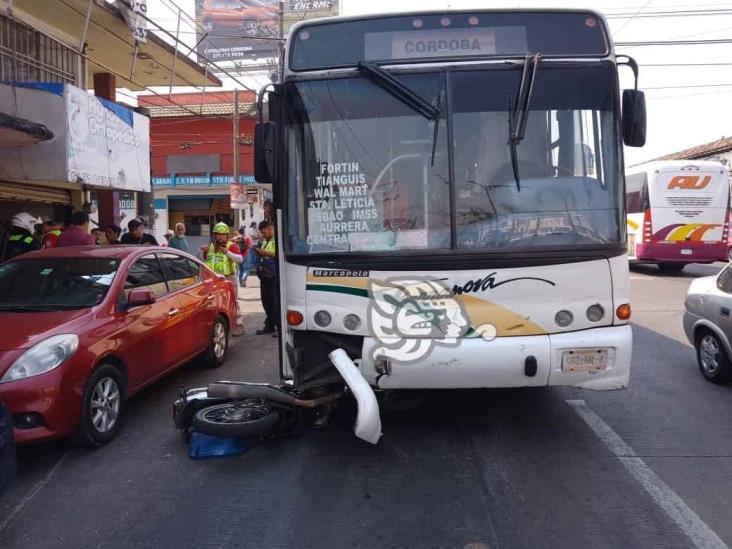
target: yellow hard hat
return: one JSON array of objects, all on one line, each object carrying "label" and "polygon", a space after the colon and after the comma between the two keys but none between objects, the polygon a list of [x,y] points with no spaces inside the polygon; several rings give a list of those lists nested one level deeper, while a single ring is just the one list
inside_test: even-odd
[{"label": "yellow hard hat", "polygon": [[218,234],[226,234],[228,235],[230,231],[228,225],[223,222],[219,222],[214,226],[213,233]]}]

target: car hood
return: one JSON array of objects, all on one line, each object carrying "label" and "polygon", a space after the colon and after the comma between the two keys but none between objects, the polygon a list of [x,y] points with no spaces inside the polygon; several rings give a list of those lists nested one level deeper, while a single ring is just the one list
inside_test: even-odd
[{"label": "car hood", "polygon": [[78,310],[67,310],[52,312],[0,312],[0,351],[8,351],[28,348],[53,335],[65,333],[78,333],[80,328],[91,319],[91,309],[80,309]]}]

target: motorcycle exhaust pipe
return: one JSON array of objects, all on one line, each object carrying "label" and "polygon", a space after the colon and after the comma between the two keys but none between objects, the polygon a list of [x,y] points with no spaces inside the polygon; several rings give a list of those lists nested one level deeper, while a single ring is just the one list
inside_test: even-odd
[{"label": "motorcycle exhaust pipe", "polygon": [[209,384],[207,389],[209,397],[233,399],[263,399],[278,403],[295,407],[314,408],[333,402],[339,399],[343,396],[343,392],[338,392],[312,399],[300,399],[289,393],[270,384],[263,384],[240,382],[221,381]]}]

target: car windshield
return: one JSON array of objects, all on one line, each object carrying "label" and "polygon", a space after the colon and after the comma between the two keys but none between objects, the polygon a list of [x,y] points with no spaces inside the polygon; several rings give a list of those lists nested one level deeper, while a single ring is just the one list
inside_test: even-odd
[{"label": "car windshield", "polygon": [[0,265],[0,312],[5,311],[21,312],[48,311],[91,307],[100,303],[107,293],[119,266],[119,259],[89,258],[43,258],[25,259],[19,258],[13,261]]},{"label": "car windshield", "polygon": [[287,85],[288,118],[285,132],[289,189],[287,197],[287,251],[300,254],[455,249],[497,251],[505,250],[582,247],[621,243],[622,211],[616,105],[617,84],[612,63],[572,66],[542,63],[535,78],[524,138],[516,149],[520,187],[515,180],[509,145],[509,108],[514,108],[521,81],[521,64],[505,64],[486,69],[412,74],[394,71],[389,73],[439,112],[436,122],[423,115],[365,75],[361,77],[293,82]]}]

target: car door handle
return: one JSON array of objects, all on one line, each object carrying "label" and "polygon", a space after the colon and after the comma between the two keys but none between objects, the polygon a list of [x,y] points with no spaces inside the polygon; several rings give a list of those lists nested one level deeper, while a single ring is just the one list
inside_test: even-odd
[{"label": "car door handle", "polygon": [[176,309],[172,309],[168,311],[168,316],[171,317],[176,315],[180,312],[179,311],[176,307]]},{"label": "car door handle", "polygon": [[730,309],[726,307],[721,307],[721,309],[720,311],[722,316],[729,316],[730,314]]}]

